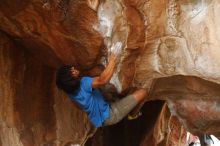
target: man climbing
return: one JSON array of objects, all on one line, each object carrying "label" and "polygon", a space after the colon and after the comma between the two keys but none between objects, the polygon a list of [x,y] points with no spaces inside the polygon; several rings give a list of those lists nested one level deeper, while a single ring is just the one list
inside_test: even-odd
[{"label": "man climbing", "polygon": [[81,76],[81,72],[74,66],[64,66],[60,68],[57,72],[56,85],[57,83],[58,88],[62,89],[68,95],[70,99],[74,102],[85,112],[86,112],[90,121],[95,127],[99,127],[109,125],[115,124],[121,120],[139,103],[143,100],[146,95],[146,89],[138,89],[133,93],[113,103],[107,103],[104,99],[99,89],[99,87],[103,86],[108,83],[113,74],[114,68],[115,68],[116,60],[120,52],[122,44],[121,43],[117,43],[112,45],[111,49],[111,53],[108,64],[105,69],[100,76],[94,77],[85,76]]}]

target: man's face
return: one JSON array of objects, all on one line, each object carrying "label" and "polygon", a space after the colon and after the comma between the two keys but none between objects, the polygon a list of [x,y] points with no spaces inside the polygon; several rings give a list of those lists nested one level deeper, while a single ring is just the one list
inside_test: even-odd
[{"label": "man's face", "polygon": [[71,69],[71,73],[73,77],[79,77],[80,73],[79,70],[78,70],[73,66]]}]

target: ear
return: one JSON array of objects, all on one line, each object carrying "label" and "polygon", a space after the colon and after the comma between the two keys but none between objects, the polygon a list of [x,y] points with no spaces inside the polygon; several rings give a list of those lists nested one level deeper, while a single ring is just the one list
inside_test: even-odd
[{"label": "ear", "polygon": [[99,0],[87,0],[87,3],[89,7],[95,11],[97,11],[99,3]]}]

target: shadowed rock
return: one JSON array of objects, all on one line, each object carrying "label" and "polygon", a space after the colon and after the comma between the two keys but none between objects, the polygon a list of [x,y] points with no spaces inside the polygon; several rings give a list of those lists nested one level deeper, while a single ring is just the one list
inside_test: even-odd
[{"label": "shadowed rock", "polygon": [[[144,87],[149,91],[148,101],[153,100],[165,100],[169,108],[162,104],[155,108],[155,118],[149,117],[151,128],[144,127],[148,122],[141,124],[146,130],[140,134],[139,145],[151,144],[156,145],[171,145],[184,144],[185,129],[199,135],[203,133],[214,134],[220,138],[219,120],[220,85],[220,74],[219,70],[220,64],[220,45],[219,30],[220,19],[218,18],[220,2],[216,0],[198,0],[194,1],[186,0],[179,1],[171,0],[160,1],[156,0],[107,0],[103,1],[95,0],[61,0],[57,1],[51,0],[25,0],[21,1],[17,0],[2,1],[0,7],[0,65],[1,69],[0,76],[0,97],[1,101],[0,114],[0,145],[34,146],[45,145],[64,145],[71,141],[75,144],[84,144],[88,138],[93,135],[95,130],[89,123],[85,114],[78,110],[62,92],[56,89],[54,81],[55,69],[64,64],[73,64],[78,66],[85,74],[93,76],[98,75],[102,71],[110,53],[109,49],[115,42],[121,42],[123,47],[115,73],[111,80],[119,92],[126,94],[130,92],[135,88]],[[98,133],[94,141],[110,139],[108,134],[102,139]],[[181,134],[176,134],[177,129],[181,129]],[[122,122],[121,126],[130,125]],[[154,107],[151,102],[146,105]],[[106,128],[107,133],[112,130]],[[153,112],[148,109],[146,113]]]}]

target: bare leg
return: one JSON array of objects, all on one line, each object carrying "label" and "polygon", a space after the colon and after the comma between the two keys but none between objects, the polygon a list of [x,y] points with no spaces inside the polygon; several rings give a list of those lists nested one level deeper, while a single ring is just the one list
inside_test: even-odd
[{"label": "bare leg", "polygon": [[144,100],[144,99],[147,94],[147,93],[146,89],[139,89],[134,92],[132,94],[137,102],[139,103]]}]

